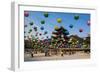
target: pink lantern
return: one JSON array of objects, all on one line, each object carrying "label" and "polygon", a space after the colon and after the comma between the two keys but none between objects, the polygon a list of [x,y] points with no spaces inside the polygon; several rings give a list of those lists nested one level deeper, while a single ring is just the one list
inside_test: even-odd
[{"label": "pink lantern", "polygon": [[29,15],[29,14],[26,10],[24,13],[25,18],[26,17],[30,16]]},{"label": "pink lantern", "polygon": [[79,29],[79,32],[83,32],[83,29]]}]

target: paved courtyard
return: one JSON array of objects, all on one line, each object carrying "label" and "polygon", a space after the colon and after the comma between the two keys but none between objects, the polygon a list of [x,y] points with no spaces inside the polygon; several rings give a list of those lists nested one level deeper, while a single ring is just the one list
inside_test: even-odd
[{"label": "paved courtyard", "polygon": [[77,52],[77,53],[70,55],[65,55],[64,53],[64,56],[56,55],[49,56],[45,56],[45,54],[44,53],[34,54],[34,55],[33,59],[30,54],[24,54],[24,60],[25,62],[30,61],[40,61],[53,60],[65,60],[78,59],[89,59],[90,58],[90,54],[88,53]]}]

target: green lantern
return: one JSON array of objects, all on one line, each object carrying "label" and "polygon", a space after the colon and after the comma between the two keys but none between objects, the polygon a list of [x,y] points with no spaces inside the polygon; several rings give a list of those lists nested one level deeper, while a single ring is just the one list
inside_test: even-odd
[{"label": "green lantern", "polygon": [[42,19],[41,24],[45,24],[45,21],[43,20]]},{"label": "green lantern", "polygon": [[34,23],[32,22],[28,23],[32,26]]},{"label": "green lantern", "polygon": [[30,29],[28,33],[31,33],[32,31],[32,29]]},{"label": "green lantern", "polygon": [[48,12],[44,12],[44,17],[48,18],[47,17],[49,16]]},{"label": "green lantern", "polygon": [[32,29],[28,30],[31,32],[32,32]]},{"label": "green lantern", "polygon": [[59,17],[57,20],[58,23],[61,23],[62,21],[61,17],[60,19]]},{"label": "green lantern", "polygon": [[57,26],[55,26],[54,29],[57,30],[60,28]]},{"label": "green lantern", "polygon": [[74,18],[76,20],[78,20],[79,19],[79,15],[75,15]]}]

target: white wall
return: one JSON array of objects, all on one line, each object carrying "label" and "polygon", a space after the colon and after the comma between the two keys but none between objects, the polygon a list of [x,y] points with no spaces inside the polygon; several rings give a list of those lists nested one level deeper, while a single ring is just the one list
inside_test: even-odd
[{"label": "white wall", "polygon": [[[10,61],[11,55],[10,57],[11,53],[11,37],[10,39],[11,35],[10,37],[11,31],[11,13],[10,15],[11,11],[10,12],[11,8],[11,0],[1,0],[0,3],[0,73],[11,73],[13,72],[8,69],[9,67],[10,69],[10,63],[11,59]],[[33,0],[33,5],[34,3],[37,4],[46,4],[50,5],[52,4],[56,5],[63,4],[72,4],[85,5],[96,6],[98,8],[97,13],[98,13],[97,15],[98,25],[97,24],[93,24],[98,26],[97,28],[99,30],[96,32],[97,38],[96,42],[94,42],[98,45],[96,46],[99,47],[100,33],[99,34],[100,28],[99,29],[100,25],[100,20],[99,22],[100,16],[100,6],[99,2],[100,4],[99,0]],[[35,72],[38,73],[61,73],[65,72],[66,73],[70,72],[71,73],[75,72],[80,73],[80,72],[83,73],[89,72],[90,73],[95,73],[93,72],[97,73],[99,72],[98,68],[100,68],[100,58],[99,58],[98,59],[98,61],[99,67],[92,67],[94,66],[88,67],[89,66],[80,67],[76,68],[76,67],[63,68],[63,67],[59,69],[58,68],[52,69],[43,70],[37,71],[28,71],[31,73]],[[98,54],[97,58],[98,57],[100,56],[98,55],[100,55],[99,51],[100,53],[100,47],[97,52]],[[31,1],[29,0],[21,0],[24,2]],[[25,73],[29,72],[27,71],[25,72],[23,73]]]}]

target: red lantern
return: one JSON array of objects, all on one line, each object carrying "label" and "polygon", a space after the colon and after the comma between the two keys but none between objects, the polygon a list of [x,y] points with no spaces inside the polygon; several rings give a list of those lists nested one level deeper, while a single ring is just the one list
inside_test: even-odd
[{"label": "red lantern", "polygon": [[29,15],[29,14],[26,10],[24,13],[25,18],[26,17],[30,16]]}]

